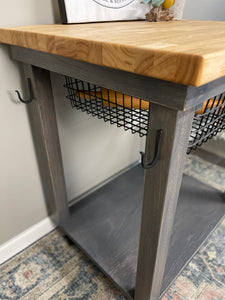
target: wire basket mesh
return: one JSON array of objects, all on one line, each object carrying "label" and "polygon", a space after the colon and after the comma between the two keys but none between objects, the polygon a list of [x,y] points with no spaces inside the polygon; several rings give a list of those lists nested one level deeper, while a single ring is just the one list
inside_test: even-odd
[{"label": "wire basket mesh", "polygon": [[110,124],[115,124],[119,127],[124,127],[125,130],[130,130],[133,134],[138,133],[140,137],[146,136],[147,134],[149,119],[149,102],[130,96],[92,84],[66,76],[66,84],[64,85],[68,91],[67,97],[70,101],[72,106],[79,110],[80,110],[104,120],[106,122],[110,122]]},{"label": "wire basket mesh", "polygon": [[[66,76],[65,75],[66,84],[63,86],[66,87],[68,92],[67,98],[70,100],[72,107],[97,117],[111,124],[115,124],[119,127],[122,127],[126,130],[130,130],[133,134],[138,133],[140,137],[146,136],[148,132],[148,128],[150,116],[150,102],[131,96],[107,89],[103,87]],[[203,106],[195,114],[193,121],[187,152],[188,154],[195,149],[224,129],[225,129],[225,93],[215,96],[215,97],[204,102]]]},{"label": "wire basket mesh", "polygon": [[225,129],[225,93],[218,95],[211,99],[205,101],[201,109],[196,112],[194,118],[191,132],[189,140],[189,144],[187,152],[188,153],[200,146],[209,139],[210,139],[218,133]]}]

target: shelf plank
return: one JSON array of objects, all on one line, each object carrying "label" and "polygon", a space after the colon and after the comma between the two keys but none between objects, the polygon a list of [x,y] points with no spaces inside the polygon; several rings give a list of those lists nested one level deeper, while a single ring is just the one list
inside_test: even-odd
[{"label": "shelf plank", "polygon": [[[71,209],[71,216],[70,220],[64,229],[75,243],[84,250],[87,254],[111,280],[127,294],[133,296],[135,285],[138,248],[141,214],[141,210],[143,179],[143,169],[138,165],[129,170],[101,188],[74,205]],[[178,204],[164,277],[161,293],[164,292],[181,270],[189,259],[196,251],[223,216],[225,212],[225,203],[223,195],[219,192],[205,185],[190,177],[184,175]]]},{"label": "shelf plank", "polygon": [[24,26],[18,27],[0,28],[0,42],[58,55],[116,69],[117,69],[181,84],[196,86],[200,86],[221,77],[225,76],[225,62],[224,58],[225,52],[224,48],[225,42],[225,29],[224,22],[184,20],[169,22],[154,22],[150,23],[145,21],[119,22],[115,22],[84,24],[62,25],[61,24]]}]

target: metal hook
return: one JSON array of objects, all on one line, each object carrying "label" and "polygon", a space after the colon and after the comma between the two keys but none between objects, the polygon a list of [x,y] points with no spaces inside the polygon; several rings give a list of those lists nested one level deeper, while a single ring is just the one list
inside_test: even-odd
[{"label": "metal hook", "polygon": [[17,90],[14,91],[18,94],[18,96],[19,100],[24,103],[26,104],[31,103],[34,98],[33,90],[31,80],[30,78],[27,78],[29,92],[30,94],[30,98],[27,100],[23,100],[21,96],[19,91]]},{"label": "metal hook", "polygon": [[141,163],[143,168],[145,169],[149,169],[155,166],[159,159],[160,151],[161,147],[162,139],[163,130],[161,129],[157,131],[156,141],[155,146],[155,152],[154,157],[151,163],[145,164],[145,153],[141,152],[140,151],[141,157]]}]

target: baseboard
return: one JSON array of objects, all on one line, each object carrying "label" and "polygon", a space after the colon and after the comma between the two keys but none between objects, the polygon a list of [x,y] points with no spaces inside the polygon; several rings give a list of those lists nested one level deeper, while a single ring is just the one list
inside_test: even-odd
[{"label": "baseboard", "polygon": [[1,264],[9,259],[42,237],[46,234],[53,230],[56,226],[49,217],[45,218],[45,219],[29,228],[0,246],[0,264]]}]

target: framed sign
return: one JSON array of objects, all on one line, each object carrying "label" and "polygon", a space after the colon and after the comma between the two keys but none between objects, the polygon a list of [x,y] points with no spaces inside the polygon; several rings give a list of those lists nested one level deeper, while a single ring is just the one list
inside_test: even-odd
[{"label": "framed sign", "polygon": [[61,15],[62,23],[75,23],[94,22],[109,21],[126,20],[130,20],[145,19],[145,15],[149,10],[149,6],[145,4],[141,3],[141,0],[58,0]]}]

